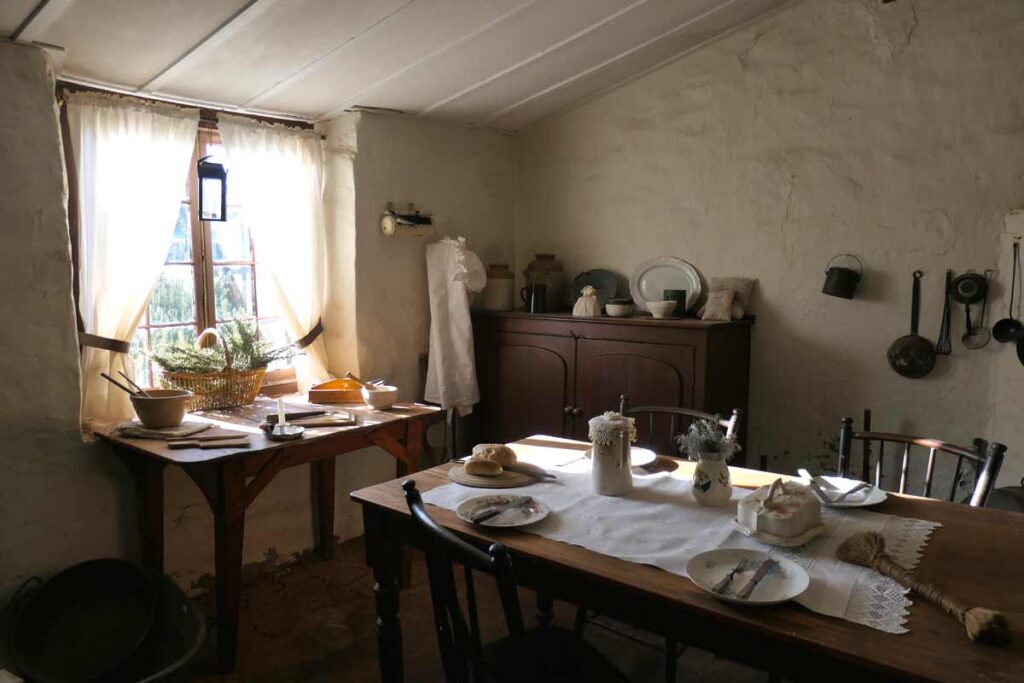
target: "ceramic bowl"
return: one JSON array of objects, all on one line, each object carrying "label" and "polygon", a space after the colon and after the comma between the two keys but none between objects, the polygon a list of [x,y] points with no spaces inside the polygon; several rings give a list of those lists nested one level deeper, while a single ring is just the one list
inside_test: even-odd
[{"label": "ceramic bowl", "polygon": [[611,317],[626,317],[631,315],[633,311],[633,304],[631,303],[626,304],[614,303],[605,303],[605,307],[607,314]]},{"label": "ceramic bowl", "polygon": [[191,391],[174,389],[158,389],[152,388],[146,390],[150,397],[131,395],[130,400],[140,421],[145,428],[156,429],[180,426],[186,412],[187,403],[193,395]]},{"label": "ceramic bowl", "polygon": [[365,404],[370,407],[379,410],[386,410],[391,409],[397,400],[399,391],[397,387],[386,385],[381,385],[372,390],[366,388],[362,388],[361,393]]},{"label": "ceramic bowl", "polygon": [[670,316],[674,310],[677,304],[677,302],[673,300],[664,300],[660,301],[647,301],[646,306],[654,318],[662,319]]}]

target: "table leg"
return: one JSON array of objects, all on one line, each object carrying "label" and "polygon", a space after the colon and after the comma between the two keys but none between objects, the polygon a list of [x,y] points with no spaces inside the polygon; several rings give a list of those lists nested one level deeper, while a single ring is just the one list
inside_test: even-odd
[{"label": "table leg", "polygon": [[551,594],[541,591],[537,591],[537,599],[536,618],[540,627],[548,627],[552,623],[553,617],[553,598]]},{"label": "table leg", "polygon": [[314,517],[314,530],[315,546],[318,553],[325,561],[333,558],[335,544],[334,528],[335,508],[335,482],[336,462],[334,457],[311,463],[311,471]]},{"label": "table leg", "polygon": [[164,568],[164,463],[148,458],[144,458],[138,463],[136,479],[139,501],[142,563],[147,567],[162,573]]},{"label": "table leg", "polygon": [[404,678],[401,625],[399,615],[399,574],[401,570],[402,545],[390,532],[387,520],[383,515],[364,507],[364,527],[367,563],[372,569],[375,583],[374,588],[377,619],[379,666],[383,683],[400,683]]},{"label": "table leg", "polygon": [[214,507],[215,537],[215,580],[217,615],[217,653],[221,670],[226,673],[233,671],[236,663],[239,622],[242,558],[245,510],[244,501],[244,477],[241,457],[220,463],[219,498]]}]

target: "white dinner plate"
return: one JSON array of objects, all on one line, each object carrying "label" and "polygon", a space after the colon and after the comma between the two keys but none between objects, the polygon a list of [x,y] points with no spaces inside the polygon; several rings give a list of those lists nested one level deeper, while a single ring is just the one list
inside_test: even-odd
[{"label": "white dinner plate", "polygon": [[[642,467],[655,462],[658,456],[655,452],[649,449],[637,447],[631,447],[630,460],[631,467]],[[587,450],[585,454],[586,458],[592,458],[592,450]]]},{"label": "white dinner plate", "polygon": [[661,256],[647,260],[635,269],[630,277],[630,291],[635,305],[644,310],[648,310],[645,302],[664,300],[664,289],[679,289],[687,291],[686,307],[688,312],[694,308],[702,292],[701,280],[695,268],[689,263],[679,258],[668,256]]},{"label": "white dinner plate", "polygon": [[[824,506],[836,508],[856,508],[874,506],[886,500],[888,496],[884,490],[872,485],[867,488],[852,494],[839,503],[832,503],[822,499],[816,494],[815,495]],[[831,476],[820,477],[833,488],[825,488],[826,493],[832,495],[838,495],[853,488],[862,482],[858,480]],[[805,485],[809,485],[809,481],[804,478],[796,480]],[[811,488],[812,494],[815,489]]]},{"label": "white dinner plate", "polygon": [[[547,517],[550,512],[548,506],[534,497],[531,502],[523,506],[512,508],[477,524],[482,526],[508,528],[521,527],[536,523]],[[456,509],[457,516],[465,522],[473,524],[472,517],[484,509],[495,505],[499,505],[522,496],[516,495],[491,494],[473,497],[462,502]]]},{"label": "white dinner plate", "polygon": [[[686,572],[697,586],[724,601],[739,604],[762,606],[779,604],[796,598],[808,588],[810,580],[806,571],[791,560],[762,551],[747,549],[716,549],[698,554],[691,558],[687,564]],[[749,598],[744,600],[735,597],[735,592],[741,589],[753,575],[760,563],[768,559],[774,559],[780,566],[761,580]],[[744,559],[753,561],[753,566],[742,572],[738,572],[723,593],[715,593],[712,588]]]}]

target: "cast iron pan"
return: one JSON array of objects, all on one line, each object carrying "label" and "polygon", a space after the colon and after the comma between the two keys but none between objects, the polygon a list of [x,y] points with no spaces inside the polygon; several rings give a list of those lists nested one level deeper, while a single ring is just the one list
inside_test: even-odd
[{"label": "cast iron pan", "polygon": [[28,597],[16,612],[12,623],[9,644],[13,660],[23,676],[38,683],[91,683],[140,680],[152,658],[147,644],[157,616],[159,595],[158,585],[146,571],[131,562],[115,559],[97,559],[78,564],[61,571]]},{"label": "cast iron pan", "polygon": [[935,349],[931,342],[918,334],[920,299],[920,279],[924,274],[918,270],[913,273],[911,324],[910,333],[894,341],[890,346],[887,353],[887,358],[890,365],[895,372],[904,377],[911,378],[920,378],[929,374],[934,367],[936,358]]}]

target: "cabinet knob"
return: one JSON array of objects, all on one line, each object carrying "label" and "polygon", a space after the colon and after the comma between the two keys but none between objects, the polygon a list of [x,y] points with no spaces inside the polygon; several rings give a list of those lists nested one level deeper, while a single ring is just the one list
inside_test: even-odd
[{"label": "cabinet knob", "polygon": [[563,410],[564,414],[569,415],[573,413],[573,407],[571,406],[566,406]]},{"label": "cabinet knob", "polygon": [[575,407],[571,410],[573,415],[578,417],[582,415],[582,411],[580,407]]}]

